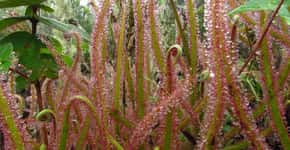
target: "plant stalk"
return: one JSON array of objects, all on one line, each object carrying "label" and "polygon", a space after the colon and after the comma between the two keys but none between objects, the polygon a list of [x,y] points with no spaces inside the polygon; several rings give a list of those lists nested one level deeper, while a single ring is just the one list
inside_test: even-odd
[{"label": "plant stalk", "polygon": [[252,51],[242,67],[239,72],[240,75],[244,70],[255,55],[256,51],[257,52],[261,45],[263,41],[266,36],[266,35],[270,29],[271,25],[272,25],[273,21],[277,15],[281,7],[284,2],[284,0],[281,0],[277,7],[272,15],[272,16],[268,22],[265,29],[262,33],[258,41],[254,46],[253,51]]}]

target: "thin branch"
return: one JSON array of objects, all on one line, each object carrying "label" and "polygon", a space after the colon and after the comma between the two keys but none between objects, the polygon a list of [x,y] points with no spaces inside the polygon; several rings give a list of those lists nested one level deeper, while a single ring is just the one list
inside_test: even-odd
[{"label": "thin branch", "polygon": [[9,68],[9,71],[11,71],[15,73],[28,80],[29,81],[30,80],[28,76],[27,75],[23,73],[18,70],[11,68]]},{"label": "thin branch", "polygon": [[260,37],[258,41],[255,45],[253,51],[252,51],[242,67],[239,72],[239,74],[241,74],[247,66],[251,60],[255,55],[256,51],[257,52],[261,45],[263,40],[264,40],[264,39],[270,28],[270,25],[271,27],[273,21],[277,15],[281,7],[284,2],[284,0],[281,0],[279,4],[272,15],[271,19],[269,20],[265,29]]}]

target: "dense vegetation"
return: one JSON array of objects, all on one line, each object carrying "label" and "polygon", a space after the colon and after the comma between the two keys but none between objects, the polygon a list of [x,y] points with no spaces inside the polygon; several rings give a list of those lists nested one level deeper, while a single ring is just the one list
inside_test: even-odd
[{"label": "dense vegetation", "polygon": [[0,150],[32,150],[37,149],[46,150],[84,149],[88,150],[103,149],[133,150],[138,149],[183,149],[223,149],[228,150],[257,149],[261,150],[270,149],[290,149],[289,131],[290,109],[290,78],[289,74],[290,66],[290,0],[126,0],[114,0],[90,1],[87,7],[80,5],[80,0],[0,0]]}]

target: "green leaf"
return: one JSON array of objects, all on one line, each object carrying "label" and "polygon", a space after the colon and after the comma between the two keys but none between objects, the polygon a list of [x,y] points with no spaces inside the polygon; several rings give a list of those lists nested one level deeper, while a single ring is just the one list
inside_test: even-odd
[{"label": "green leaf", "polygon": [[3,61],[1,62],[0,63],[0,72],[6,72],[10,69],[9,68],[11,65],[12,64],[11,61]]},{"label": "green leaf", "polygon": [[[229,11],[229,15],[234,15],[240,13],[251,11],[255,11],[268,10],[274,11],[279,3],[281,1],[279,0],[252,0],[248,1],[243,5],[235,9],[230,12]],[[290,25],[290,13],[288,10],[289,4],[290,6],[290,1],[288,0],[286,0],[282,6],[278,14],[281,17]]]},{"label": "green leaf", "polygon": [[39,3],[43,2],[47,0],[0,0],[0,8],[8,8],[12,7],[25,6],[30,5],[41,4]]},{"label": "green leaf", "polygon": [[[61,55],[63,51],[63,47],[60,41],[60,40],[57,39],[57,38],[49,36],[48,38],[49,40],[52,44],[56,50],[57,53]],[[50,53],[49,49],[48,52],[49,53]]]},{"label": "green leaf", "polygon": [[39,8],[42,10],[43,10],[50,13],[54,12],[54,9],[49,6],[40,4],[38,7]]},{"label": "green leaf", "polygon": [[11,18],[7,18],[0,20],[0,31],[4,30],[5,29],[10,26],[18,23],[29,19],[29,17],[9,17]]},{"label": "green leaf", "polygon": [[25,89],[27,88],[29,82],[27,80],[20,76],[17,76],[16,79],[16,92],[19,93]]},{"label": "green leaf", "polygon": [[62,58],[65,64],[71,67],[73,64],[73,60],[70,56],[66,55],[63,55]]},{"label": "green leaf", "polygon": [[34,13],[33,12],[33,8],[34,7],[30,6],[26,8],[25,12],[25,16],[30,17],[32,17]]},{"label": "green leaf", "polygon": [[54,79],[52,78],[57,78],[58,76],[58,66],[54,60],[53,56],[50,54],[41,54],[40,57],[41,63],[42,75],[43,75],[49,78]]},{"label": "green leaf", "polygon": [[[64,50],[63,52],[63,47],[61,43],[57,38],[53,37],[48,37],[49,40],[53,45],[56,50],[56,52],[60,55],[62,59],[65,64],[66,65],[71,67],[73,64],[73,58],[70,56],[66,54],[63,54]],[[51,54],[49,50],[46,48],[42,49],[41,48],[41,53],[44,54]]]},{"label": "green leaf", "polygon": [[54,59],[50,53],[41,53],[40,50],[44,48],[45,48],[45,46],[41,41],[31,34],[27,32],[17,32],[10,34],[0,41],[0,45],[2,43],[12,43],[15,53],[18,58],[18,63],[23,65],[25,68],[25,73],[30,72],[29,70],[33,71],[29,75],[30,80],[34,81],[42,77],[56,78],[57,76],[58,67],[56,64]]},{"label": "green leaf", "polygon": [[3,72],[7,72],[12,62],[12,57],[11,57],[13,49],[13,45],[11,43],[8,43],[4,44],[0,44],[0,72],[3,71]]},{"label": "green leaf", "polygon": [[39,52],[40,48],[42,45],[42,43],[29,33],[25,32],[15,32],[3,39],[6,41],[13,43],[14,50],[19,61],[17,62],[19,63],[23,65],[24,65],[27,70],[32,70],[32,73],[30,77],[32,80],[36,80],[40,75],[41,64],[40,61],[41,61]]},{"label": "green leaf", "polygon": [[25,16],[33,16],[34,12],[33,14],[33,9],[36,8],[43,10],[50,13],[54,12],[54,9],[46,5],[38,4],[40,5],[32,5],[27,7],[25,12]]},{"label": "green leaf", "polygon": [[2,45],[0,45],[0,60],[6,60],[10,59],[11,54],[13,49],[13,45],[10,43],[6,43]]},{"label": "green leaf", "polygon": [[84,30],[73,25],[67,24],[57,21],[57,20],[45,17],[38,17],[38,20],[44,24],[45,24],[51,27],[64,32],[68,32],[75,31],[80,33],[82,37],[83,38],[87,41],[89,41],[90,37],[88,33]]}]

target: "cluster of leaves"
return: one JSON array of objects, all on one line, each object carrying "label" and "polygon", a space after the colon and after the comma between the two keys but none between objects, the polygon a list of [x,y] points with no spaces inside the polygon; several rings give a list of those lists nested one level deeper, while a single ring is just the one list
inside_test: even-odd
[{"label": "cluster of leaves", "polygon": [[[17,91],[21,91],[28,84],[20,84],[23,83],[34,82],[40,79],[47,78],[57,78],[58,71],[58,67],[49,51],[47,49],[45,45],[38,39],[36,35],[36,31],[32,31],[32,34],[27,31],[17,31],[1,39],[0,44],[3,48],[0,59],[1,66],[1,70],[5,72],[9,70],[15,70],[26,74],[26,76],[21,76],[17,79],[19,87]],[[39,22],[62,31],[67,32],[65,31],[77,30],[83,33],[87,41],[88,39],[88,35],[85,31],[81,31],[76,27],[72,25],[62,23],[50,18],[39,16],[39,11],[45,11],[51,14],[54,10],[48,6],[44,4],[42,4],[43,0],[33,1],[28,1],[30,2],[19,0],[21,1],[1,1],[0,8],[7,8],[21,6],[27,6],[25,10],[25,16],[16,16],[5,18],[0,21],[0,31],[2,31],[8,27],[26,21],[31,21],[31,28],[36,28],[30,30],[37,30],[37,23]],[[57,47],[58,53],[62,54],[62,46],[58,40],[51,36],[51,39]],[[18,67],[14,68],[10,67],[15,59],[12,58],[17,58],[17,63],[24,67]],[[67,56],[64,55],[63,58],[66,64],[71,64],[71,59]]]},{"label": "cluster of leaves", "polygon": [[[43,3],[46,0],[1,0],[0,8],[27,6],[25,16],[7,18],[0,21],[0,31],[14,26],[23,21],[30,21],[31,32],[24,31],[12,33],[0,40],[0,70],[11,73],[1,76],[0,97],[0,117],[0,143],[4,149],[119,149],[210,149],[290,149],[290,145],[286,114],[289,103],[290,58],[289,31],[289,0],[262,0],[249,0],[242,5],[236,0],[217,0],[199,1],[187,0],[180,6],[172,0],[164,1],[144,0],[115,1],[105,0],[97,6],[94,1],[90,1],[95,19],[91,34],[76,26],[68,25],[47,17],[39,16],[40,9],[52,13],[53,9]],[[37,23],[41,23],[65,32],[65,38],[74,40],[77,51],[71,64],[63,54],[62,45],[50,35],[37,34]],[[170,23],[175,22],[176,35],[164,40],[174,46],[162,45],[164,39],[160,37],[160,28],[157,14],[160,7],[170,8],[173,17]],[[83,61],[82,41],[90,43],[88,72],[83,72],[81,65]],[[16,95],[14,84],[20,86],[19,77],[30,83],[28,95]],[[108,52],[110,48],[117,57],[109,57]],[[161,15],[161,25],[165,26],[162,22],[169,16]],[[109,11],[117,6],[119,13]],[[249,31],[256,31],[250,36]],[[246,56],[240,57],[241,52]],[[117,45],[112,47],[111,42]],[[168,50],[162,49],[169,46]]]}]

